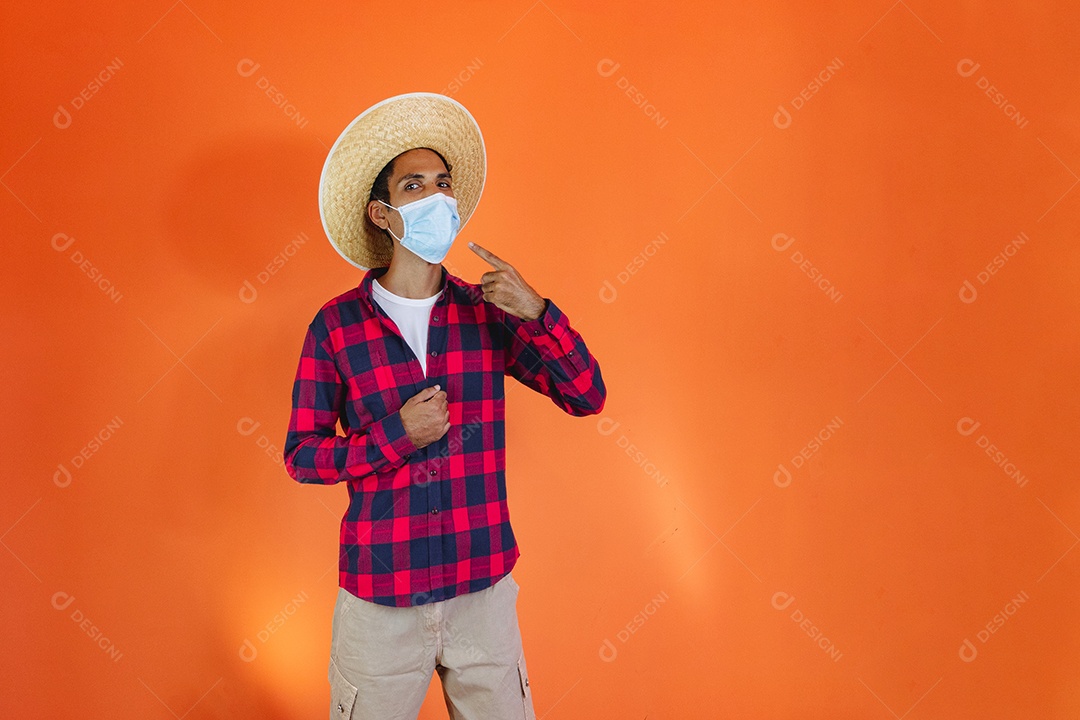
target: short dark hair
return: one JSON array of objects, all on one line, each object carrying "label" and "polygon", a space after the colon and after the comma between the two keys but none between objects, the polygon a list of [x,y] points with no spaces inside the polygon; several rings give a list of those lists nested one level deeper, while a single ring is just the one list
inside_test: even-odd
[{"label": "short dark hair", "polygon": [[[404,154],[403,152],[389,161],[382,169],[376,177],[372,186],[368,201],[379,200],[390,204],[390,192],[389,187],[395,164],[397,158]],[[436,154],[442,161],[448,172],[452,171],[451,165],[446,160],[442,154],[431,148],[422,148],[430,150]]]}]

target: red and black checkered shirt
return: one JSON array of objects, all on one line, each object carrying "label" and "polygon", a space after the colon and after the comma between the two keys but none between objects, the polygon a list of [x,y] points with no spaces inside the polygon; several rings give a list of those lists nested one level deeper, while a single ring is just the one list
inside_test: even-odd
[{"label": "red and black checkered shirt", "polygon": [[[320,484],[347,483],[350,502],[340,526],[339,586],[360,598],[388,606],[414,606],[488,588],[511,571],[520,553],[510,524],[505,477],[504,375],[509,375],[548,397],[564,411],[577,417],[601,412],[607,394],[598,363],[560,309],[547,297],[543,314],[537,320],[524,321],[484,300],[482,289],[442,270],[442,293],[431,309],[426,374],[391,318],[372,300],[372,281],[386,273],[386,267],[369,269],[358,286],[325,303],[308,326],[292,392],[293,408],[283,453],[288,474],[298,482]],[[408,398],[437,383],[446,391],[451,427],[443,437],[419,450],[406,435],[399,411]]]}]

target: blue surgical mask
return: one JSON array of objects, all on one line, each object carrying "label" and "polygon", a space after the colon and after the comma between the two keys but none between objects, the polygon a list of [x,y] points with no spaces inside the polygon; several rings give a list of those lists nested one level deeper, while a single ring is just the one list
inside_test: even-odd
[{"label": "blue surgical mask", "polygon": [[442,193],[437,192],[424,198],[396,207],[379,200],[383,204],[397,211],[402,219],[404,227],[404,237],[399,238],[388,228],[389,233],[406,248],[429,263],[440,263],[446,256],[460,228],[460,220],[457,210],[457,200]]}]

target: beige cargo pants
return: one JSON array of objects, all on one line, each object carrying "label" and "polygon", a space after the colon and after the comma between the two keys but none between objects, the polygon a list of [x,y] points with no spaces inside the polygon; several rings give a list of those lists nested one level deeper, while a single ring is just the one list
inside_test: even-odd
[{"label": "beige cargo pants", "polygon": [[330,720],[416,720],[434,672],[438,671],[450,720],[536,720],[516,612],[519,586],[509,573],[490,588],[437,602],[409,607],[390,607],[362,600],[339,587],[333,618],[329,675],[331,690]]}]

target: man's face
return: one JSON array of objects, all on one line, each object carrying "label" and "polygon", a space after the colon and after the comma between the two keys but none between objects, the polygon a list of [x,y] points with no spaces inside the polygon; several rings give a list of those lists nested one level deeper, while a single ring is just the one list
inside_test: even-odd
[{"label": "man's face", "polygon": [[[426,197],[435,193],[441,193],[454,198],[450,174],[443,162],[436,153],[426,148],[416,148],[403,153],[396,158],[389,186],[390,204],[399,207]],[[384,228],[389,227],[397,237],[403,237],[404,228],[402,220],[397,212],[376,201],[371,201],[368,206],[368,215],[377,226]]]}]

